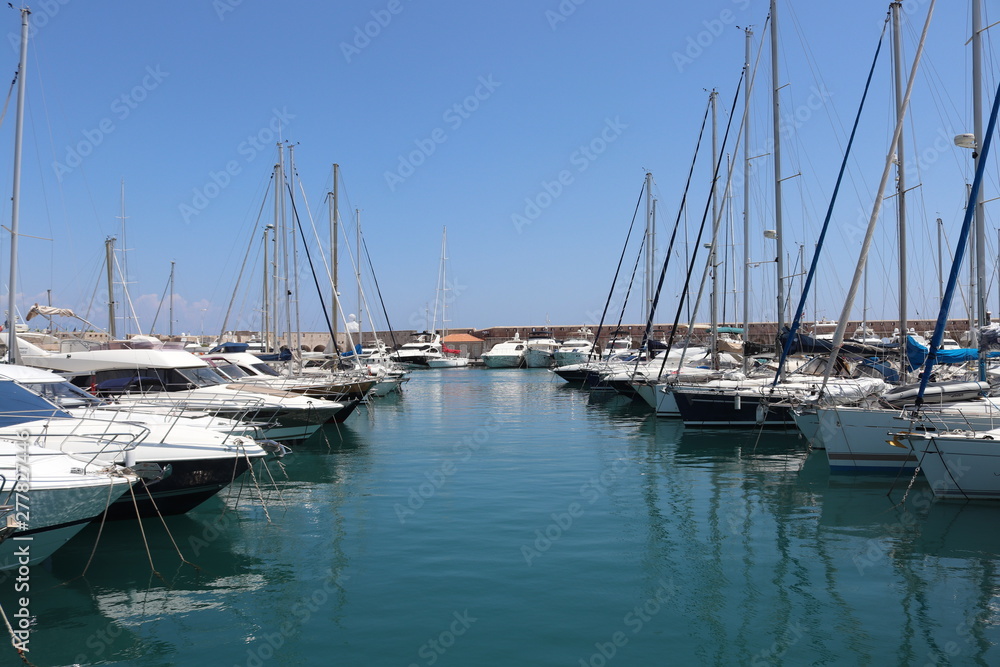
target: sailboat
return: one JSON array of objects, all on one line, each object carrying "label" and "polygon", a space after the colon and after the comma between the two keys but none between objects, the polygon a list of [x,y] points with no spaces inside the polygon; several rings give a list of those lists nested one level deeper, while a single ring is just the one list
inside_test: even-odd
[{"label": "sailboat", "polygon": [[[438,286],[436,298],[440,303],[442,316],[441,347],[442,356],[437,358],[429,358],[426,365],[431,368],[461,368],[469,366],[469,358],[460,356],[460,351],[448,348],[443,342],[443,337],[447,336],[447,322],[448,289],[446,268],[447,260],[447,228],[443,227]],[[435,306],[435,314],[437,311],[437,306]]]},{"label": "sailboat", "polygon": [[[916,393],[912,385],[901,387],[882,397],[878,404],[795,411],[795,417],[801,431],[809,436],[814,447],[826,448],[831,470],[878,472],[894,474],[911,472],[919,466],[928,472],[917,453],[942,446],[935,437],[923,437],[958,429],[973,433],[994,428],[1000,421],[1000,401],[984,395],[990,387],[980,376],[980,381],[940,383],[931,383],[931,365],[927,365]],[[937,356],[944,333],[941,318],[946,317],[947,304],[943,301],[933,347],[933,363],[944,363],[945,355]],[[891,438],[890,433],[907,431],[920,434],[919,438],[910,439],[908,448],[903,437]],[[896,396],[911,396],[902,406],[899,401],[890,402]],[[964,231],[958,245],[963,248],[968,234]],[[975,204],[970,200],[966,215],[972,215]],[[974,23],[978,13],[978,0],[974,0]],[[974,24],[974,38],[978,39],[979,32]],[[977,127],[976,136],[983,136],[981,128]],[[955,263],[961,260],[957,249]],[[990,140],[988,131],[984,141]],[[983,143],[983,154],[988,146]]]}]

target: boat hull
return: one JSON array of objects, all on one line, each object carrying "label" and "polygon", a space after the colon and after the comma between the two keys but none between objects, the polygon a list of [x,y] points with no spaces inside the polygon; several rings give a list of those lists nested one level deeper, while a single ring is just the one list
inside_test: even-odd
[{"label": "boat hull", "polygon": [[135,484],[131,492],[123,493],[105,512],[107,520],[118,520],[183,514],[195,508],[235,481],[249,469],[250,461],[245,456],[236,455],[232,457],[210,459],[156,462],[160,467],[169,472],[162,480],[148,482],[141,480]]},{"label": "boat hull", "polygon": [[767,427],[772,428],[795,429],[795,424],[787,406],[769,404],[766,398],[754,393],[736,394],[729,392],[685,388],[680,391],[672,390],[680,416],[686,427],[725,428]]}]

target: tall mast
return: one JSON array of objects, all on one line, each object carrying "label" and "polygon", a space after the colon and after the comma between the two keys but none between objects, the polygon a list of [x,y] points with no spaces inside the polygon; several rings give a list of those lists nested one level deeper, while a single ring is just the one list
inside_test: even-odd
[{"label": "tall mast", "polygon": [[446,269],[447,261],[447,229],[445,225],[443,229],[442,239],[440,280],[442,328],[441,334],[442,339],[447,335],[448,329],[447,310],[448,294]]},{"label": "tall mast", "polygon": [[[286,185],[284,167],[284,149],[279,143],[279,177],[281,186],[279,192],[280,213],[281,251],[281,275],[284,292],[283,304],[285,319],[285,344],[290,351],[293,346],[292,335],[290,296],[289,247],[288,227],[286,213],[286,199],[284,195]],[[289,376],[291,373],[291,364],[287,364],[287,369]]]},{"label": "tall mast", "polygon": [[[982,143],[984,139],[983,131],[982,94],[982,53],[981,34],[982,30],[981,7],[981,0],[972,0],[972,83],[975,145],[974,154],[974,166],[978,169]],[[974,212],[975,250],[977,272],[976,279],[976,299],[977,323],[980,328],[987,325],[986,284],[986,273],[984,203],[984,193],[981,187],[977,193]],[[985,359],[981,350],[979,357],[979,379],[985,381]],[[978,330],[972,330],[974,344],[978,347]]]},{"label": "tall mast", "polygon": [[356,266],[357,294],[358,311],[357,315],[358,329],[358,343],[362,343],[363,336],[361,335],[363,318],[363,299],[361,283],[361,226],[360,209],[356,209],[355,213],[356,217],[356,229],[357,261]]},{"label": "tall mast", "polygon": [[338,251],[339,229],[339,164],[333,163],[333,181],[330,199],[330,210],[329,215],[330,219],[331,259],[331,281],[332,295],[330,313],[332,332],[334,339],[333,344],[336,349],[336,339],[338,324],[338,301]]},{"label": "tall mast", "polygon": [[106,240],[106,262],[107,270],[106,274],[108,294],[108,304],[109,332],[110,340],[114,340],[117,338],[114,290],[114,249],[115,237],[108,237]]},{"label": "tall mast", "polygon": [[[900,383],[906,382],[908,360],[906,354],[907,333],[908,329],[907,318],[907,266],[906,262],[907,250],[906,240],[904,147],[903,134],[901,129],[896,151],[897,197],[899,257],[899,314],[898,327],[900,332],[898,342],[900,354]],[[900,11],[902,2],[892,2],[894,65],[894,83],[897,115],[903,116],[904,91]]]},{"label": "tall mast", "polygon": [[21,7],[21,33],[18,90],[16,110],[16,123],[12,196],[11,231],[11,255],[8,300],[8,361],[16,364],[19,360],[16,331],[16,296],[17,254],[19,227],[20,181],[26,70],[28,31],[30,10]]},{"label": "tall mast", "polygon": [[170,288],[169,289],[168,314],[168,336],[173,337],[173,324],[174,318],[173,311],[174,279],[175,261],[171,261],[171,265],[169,281]]},{"label": "tall mast", "polygon": [[[718,369],[717,331],[718,325],[718,283],[716,254],[718,241],[717,232],[718,227],[714,224],[709,261],[712,279],[712,285],[710,302],[711,350],[712,368]],[[718,173],[719,159],[717,141],[717,91],[713,89],[710,95],[710,103],[712,114],[712,161],[711,166],[713,176]],[[713,222],[719,219],[719,209],[717,179],[711,183],[712,192]]]},{"label": "tall mast", "polygon": [[784,329],[784,265],[783,252],[781,179],[780,122],[780,93],[779,70],[778,33],[778,24],[776,12],[776,0],[770,0],[771,42],[772,97],[773,99],[772,116],[774,179],[774,193],[776,245],[777,254],[776,261],[777,283],[777,323],[779,333]]},{"label": "tall mast", "polygon": [[646,205],[645,257],[644,289],[646,300],[645,315],[648,322],[649,315],[653,308],[654,289],[653,276],[655,271],[654,262],[655,247],[652,208],[652,174],[648,172],[645,175]]},{"label": "tall mast", "polygon": [[748,370],[749,360],[745,348],[749,345],[750,307],[750,220],[749,216],[750,206],[749,186],[750,182],[750,151],[749,147],[750,127],[750,103],[751,83],[750,70],[752,39],[753,33],[752,28],[748,26],[745,30],[745,53],[744,96],[745,101],[743,147],[744,158],[743,181],[744,192],[743,207],[743,236],[744,240],[743,275],[743,329],[744,349],[742,369],[745,374]]},{"label": "tall mast", "polygon": [[277,351],[278,341],[278,241],[281,234],[280,221],[281,173],[281,166],[279,162],[274,168],[275,195],[274,206],[274,223],[272,231],[272,251],[271,264],[269,268],[271,293],[270,322],[270,331],[273,336],[273,340],[268,351]]},{"label": "tall mast", "polygon": [[271,286],[269,264],[268,248],[270,243],[269,233],[273,228],[272,224],[264,226],[263,243],[263,274],[262,297],[262,329],[261,333],[263,346],[265,352],[269,351],[270,347],[270,336],[271,332],[270,325],[270,300]]},{"label": "tall mast", "polygon": [[[292,282],[290,287],[294,319],[294,347],[290,342],[289,347],[293,349],[297,357],[302,349],[301,342],[301,327],[299,303],[299,275],[297,229],[297,220],[293,220],[289,227],[289,236],[292,249]],[[289,145],[289,198],[292,205],[292,215],[297,217],[294,200],[296,173],[294,159],[294,145]]]}]

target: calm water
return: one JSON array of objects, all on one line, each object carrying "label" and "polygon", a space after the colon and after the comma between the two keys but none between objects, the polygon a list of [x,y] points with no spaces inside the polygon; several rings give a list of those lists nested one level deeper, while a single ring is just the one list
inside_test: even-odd
[{"label": "calm water", "polygon": [[[36,617],[29,653],[34,665],[442,665],[530,665],[999,664],[1000,506],[932,503],[927,486],[918,481],[900,507],[905,485],[871,477],[829,476],[824,452],[808,453],[795,435],[687,431],[617,397],[587,396],[544,371],[467,370],[418,371],[399,397],[386,398],[296,450],[281,463],[258,473],[264,505],[250,481],[186,516],[143,522],[148,553],[137,523],[106,524],[95,552],[98,529],[92,525],[31,575],[30,612]],[[12,579],[0,583],[0,601],[9,614],[17,609]],[[21,664],[13,650],[2,649],[0,665]],[[170,536],[189,563],[181,562]]]}]

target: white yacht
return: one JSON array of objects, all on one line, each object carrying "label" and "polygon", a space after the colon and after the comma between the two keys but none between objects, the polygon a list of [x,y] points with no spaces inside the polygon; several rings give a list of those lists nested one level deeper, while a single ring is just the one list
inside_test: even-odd
[{"label": "white yacht", "polygon": [[514,338],[497,344],[488,352],[483,353],[482,360],[485,366],[492,368],[520,368],[524,366],[524,358],[526,349],[525,342],[520,339],[519,333],[515,332]]},{"label": "white yacht", "polygon": [[412,334],[413,340],[400,346],[397,350],[390,355],[391,360],[399,364],[415,368],[427,367],[430,360],[443,358],[441,338],[439,334],[431,332],[420,332]]},{"label": "white yacht", "polygon": [[589,328],[582,328],[575,332],[574,337],[563,341],[553,354],[554,363],[558,367],[586,363],[593,353],[594,349],[593,334]]},{"label": "white yacht", "polygon": [[35,445],[69,454],[90,466],[105,467],[123,466],[147,472],[133,494],[121,498],[109,507],[108,518],[181,514],[194,508],[240,477],[256,461],[267,454],[247,431],[253,431],[240,423],[207,415],[196,418],[143,412],[135,403],[109,404],[85,392],[57,374],[35,368],[0,364],[0,402],[7,407],[0,417],[0,438],[24,438]]},{"label": "white yacht", "polygon": [[230,383],[198,357],[187,352],[174,350],[127,349],[79,351],[70,353],[49,353],[19,341],[21,360],[25,365],[56,371],[68,377],[74,384],[119,401],[165,406],[175,409],[191,409],[233,419],[267,424],[263,429],[264,437],[286,443],[304,441],[324,423],[335,421],[337,414],[346,407],[341,403],[262,386]]},{"label": "white yacht", "polygon": [[532,331],[528,336],[524,358],[526,368],[548,368],[554,364],[554,355],[560,346],[559,342],[554,338],[551,332],[547,331]]},{"label": "white yacht", "polygon": [[136,478],[116,468],[102,469],[96,465],[89,465],[63,452],[30,444],[23,438],[14,439],[0,438],[0,492],[8,501],[0,510],[3,524],[0,528],[0,570],[7,570],[44,561],[95,518],[105,511],[108,505],[127,493]]}]

